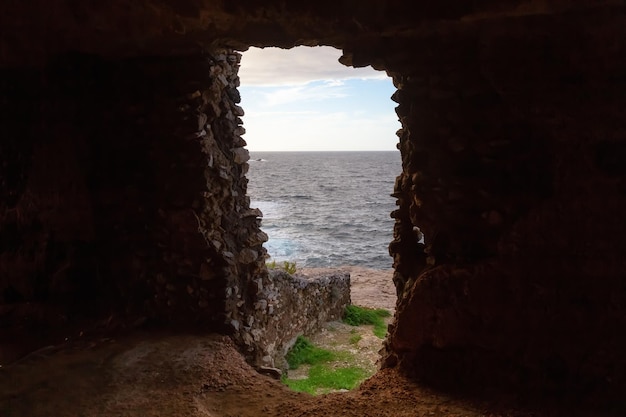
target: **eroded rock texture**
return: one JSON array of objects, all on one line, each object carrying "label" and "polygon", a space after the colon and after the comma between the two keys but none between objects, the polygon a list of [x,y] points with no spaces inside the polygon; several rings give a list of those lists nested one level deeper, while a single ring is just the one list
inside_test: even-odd
[{"label": "eroded rock texture", "polygon": [[[623,20],[602,13],[593,17],[577,13],[565,16],[526,17],[468,25],[442,43],[435,39],[397,41],[400,50],[420,50],[420,60],[407,62],[400,55],[386,62],[386,67],[403,75],[396,75],[398,114],[404,126],[399,134],[405,170],[397,182],[396,240],[390,245],[396,261],[395,279],[400,296],[398,322],[388,341],[390,363],[407,362],[407,370],[442,385],[471,385],[488,381],[506,384],[530,383],[550,392],[595,390],[597,395],[620,392],[624,385],[626,340],[618,335],[626,326],[623,255],[625,224],[619,216],[625,208],[624,175],[614,168],[617,160],[622,161],[624,77],[623,45],[615,44],[615,35],[623,37]],[[423,248],[411,226],[418,226],[426,238]]]},{"label": "eroded rock texture", "polygon": [[[260,288],[272,283],[263,264],[263,235],[246,197],[246,158],[236,72],[240,52],[250,46],[332,45],[343,49],[342,63],[354,66],[371,65],[391,75],[398,90],[393,96],[402,128],[397,132],[404,165],[393,193],[398,199],[394,240],[390,246],[399,298],[396,319],[386,343],[383,363],[440,386],[531,386],[548,393],[575,392],[580,398],[615,399],[626,389],[626,267],[625,263],[626,162],[625,115],[626,33],[624,1],[367,1],[299,2],[246,0],[238,2],[141,0],[96,3],[56,0],[4,3],[0,20],[0,49],[2,58],[0,252],[1,324],[12,327],[38,321],[67,323],[74,318],[101,318],[113,313],[134,319],[148,317],[167,325],[198,325],[232,334],[253,361],[263,357],[271,340],[251,340],[234,323],[245,323],[255,314]],[[263,320],[255,320],[258,331],[265,331]]]},{"label": "eroded rock texture", "polygon": [[296,274],[292,275],[280,270],[271,270],[269,275],[261,282],[260,278],[254,281],[257,291],[257,299],[252,310],[246,310],[246,322],[233,322],[249,352],[255,355],[252,361],[263,366],[277,367],[286,371],[289,367],[284,357],[300,335],[310,335],[320,330],[329,321],[341,320],[345,307],[351,303],[350,290],[350,274],[342,271],[323,272],[311,275]]},{"label": "eroded rock texture", "polygon": [[258,230],[255,212],[250,213],[245,194],[247,164],[239,117],[244,113],[234,100],[238,80],[235,69],[240,55],[223,49],[186,58],[157,57],[140,59],[109,60],[78,54],[61,56],[44,68],[25,73],[7,70],[3,84],[3,179],[1,279],[4,305],[28,303],[57,308],[59,321],[71,321],[77,314],[96,316],[113,312],[180,323],[199,322],[224,323],[225,303],[235,302],[237,295],[223,296],[249,269],[262,264],[264,234]]}]

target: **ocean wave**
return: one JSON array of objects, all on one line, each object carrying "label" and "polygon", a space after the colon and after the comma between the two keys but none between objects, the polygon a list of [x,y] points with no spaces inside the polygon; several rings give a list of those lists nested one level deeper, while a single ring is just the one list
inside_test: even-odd
[{"label": "ocean wave", "polygon": [[[285,260],[309,267],[324,267],[350,264],[384,270],[392,265],[392,260],[388,253],[388,246],[392,239],[393,221],[388,215],[396,208],[394,199],[388,195],[393,191],[395,178],[401,171],[399,153],[383,152],[310,153],[304,154],[280,153],[280,159],[271,153],[260,153],[251,157],[272,160],[272,164],[255,164],[250,167],[248,190],[252,200],[251,207],[258,207],[264,214],[260,227],[270,236],[265,245],[271,258],[280,261]],[[348,175],[346,166],[351,166],[352,174]],[[320,172],[320,165],[325,168]]]}]

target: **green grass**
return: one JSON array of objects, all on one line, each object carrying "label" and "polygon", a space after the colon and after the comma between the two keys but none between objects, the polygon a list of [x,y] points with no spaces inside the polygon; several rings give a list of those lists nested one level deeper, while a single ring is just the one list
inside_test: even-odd
[{"label": "green grass", "polygon": [[[331,351],[314,346],[310,341],[303,336],[299,336],[295,343],[286,356],[290,369],[295,369],[304,364],[310,365],[306,379],[289,379],[286,375],[280,380],[293,391],[306,392],[313,395],[327,393],[333,390],[352,389],[359,385],[361,381],[370,376],[366,370],[352,365],[356,358],[350,351]],[[332,364],[342,363],[344,366],[334,369]],[[361,337],[355,331],[354,337]]]},{"label": "green grass", "polygon": [[354,334],[356,335],[352,335],[349,340],[349,343],[354,345],[358,344],[358,343],[362,338],[363,337],[359,334]]},{"label": "green grass", "polygon": [[353,326],[368,325],[374,325],[373,333],[381,339],[385,337],[387,330],[387,326],[385,323],[384,318],[388,317],[391,315],[389,311],[384,309],[373,309],[352,305],[348,305],[344,311],[343,322]]},{"label": "green grass", "polygon": [[330,369],[327,365],[317,364],[310,368],[308,378],[295,380],[293,379],[284,378],[283,381],[288,387],[295,391],[304,392],[314,395],[320,393],[326,393],[332,390],[344,389],[349,390],[355,388],[362,380],[368,376],[365,370],[353,366],[335,369]]},{"label": "green grass", "polygon": [[273,261],[266,263],[266,267],[269,269],[281,269],[288,273],[292,275],[295,274],[296,270],[297,270],[295,262],[292,262],[284,261],[281,266],[278,265],[275,260],[271,260]]},{"label": "green grass", "polygon": [[331,351],[319,348],[315,346],[306,338],[302,336],[298,336],[297,340],[286,356],[286,359],[289,365],[290,369],[297,369],[301,364],[316,365],[322,363],[331,361],[335,359],[336,355]]}]

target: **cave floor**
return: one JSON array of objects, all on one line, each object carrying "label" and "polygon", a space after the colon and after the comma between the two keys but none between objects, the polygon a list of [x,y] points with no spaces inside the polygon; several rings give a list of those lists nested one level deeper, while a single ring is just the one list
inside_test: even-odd
[{"label": "cave floor", "polygon": [[383,370],[364,382],[358,389],[349,392],[329,394],[315,397],[290,391],[278,381],[258,373],[248,365],[228,337],[215,335],[182,335],[143,333],[118,338],[76,342],[60,347],[40,350],[13,364],[0,369],[0,417],[73,416],[202,416],[225,417],[278,416],[356,416],[361,417],[390,416],[520,416],[588,415],[569,411],[563,414],[554,409],[530,410],[506,408],[501,402],[463,400],[430,390],[402,377],[395,370]]}]

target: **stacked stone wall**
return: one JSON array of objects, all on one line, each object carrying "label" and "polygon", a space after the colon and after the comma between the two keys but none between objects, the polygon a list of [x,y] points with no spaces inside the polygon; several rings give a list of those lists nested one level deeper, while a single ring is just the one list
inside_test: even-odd
[{"label": "stacked stone wall", "polygon": [[148,58],[112,62],[85,55],[65,56],[45,70],[27,74],[7,73],[2,87],[7,98],[3,103],[3,128],[10,140],[2,142],[3,196],[0,214],[0,321],[8,341],[13,333],[58,327],[66,337],[74,327],[85,334],[97,327],[126,326],[151,323],[179,328],[198,328],[231,334],[254,364],[279,365],[286,349],[298,334],[310,333],[329,320],[339,318],[349,300],[349,276],[327,276],[311,280],[267,273],[263,243],[269,238],[259,227],[262,212],[250,207],[247,186],[248,154],[240,104],[238,69],[241,55],[230,49],[214,49],[183,58]]},{"label": "stacked stone wall", "polygon": [[[208,323],[210,328],[226,329],[227,311],[237,310],[245,282],[265,269],[263,242],[268,238],[258,227],[258,213],[250,209],[246,193],[247,151],[244,146],[237,72],[240,54],[225,48],[182,58],[151,58],[108,61],[85,55],[70,55],[59,58],[45,69],[31,72],[5,72],[3,80],[2,204],[0,208],[0,303],[8,324],[19,322],[12,313],[21,312],[25,320],[59,320],[65,322],[111,314],[151,320],[189,324]],[[33,310],[59,310],[53,315]]]},{"label": "stacked stone wall", "polygon": [[255,278],[252,283],[255,292],[254,303],[240,315],[241,319],[231,321],[231,325],[238,331],[238,336],[246,347],[249,358],[254,364],[288,369],[284,357],[299,335],[310,335],[322,328],[325,323],[341,319],[345,308],[350,302],[350,275],[346,272],[325,273],[303,276],[299,274],[291,275],[281,270],[271,270],[267,276]]}]

